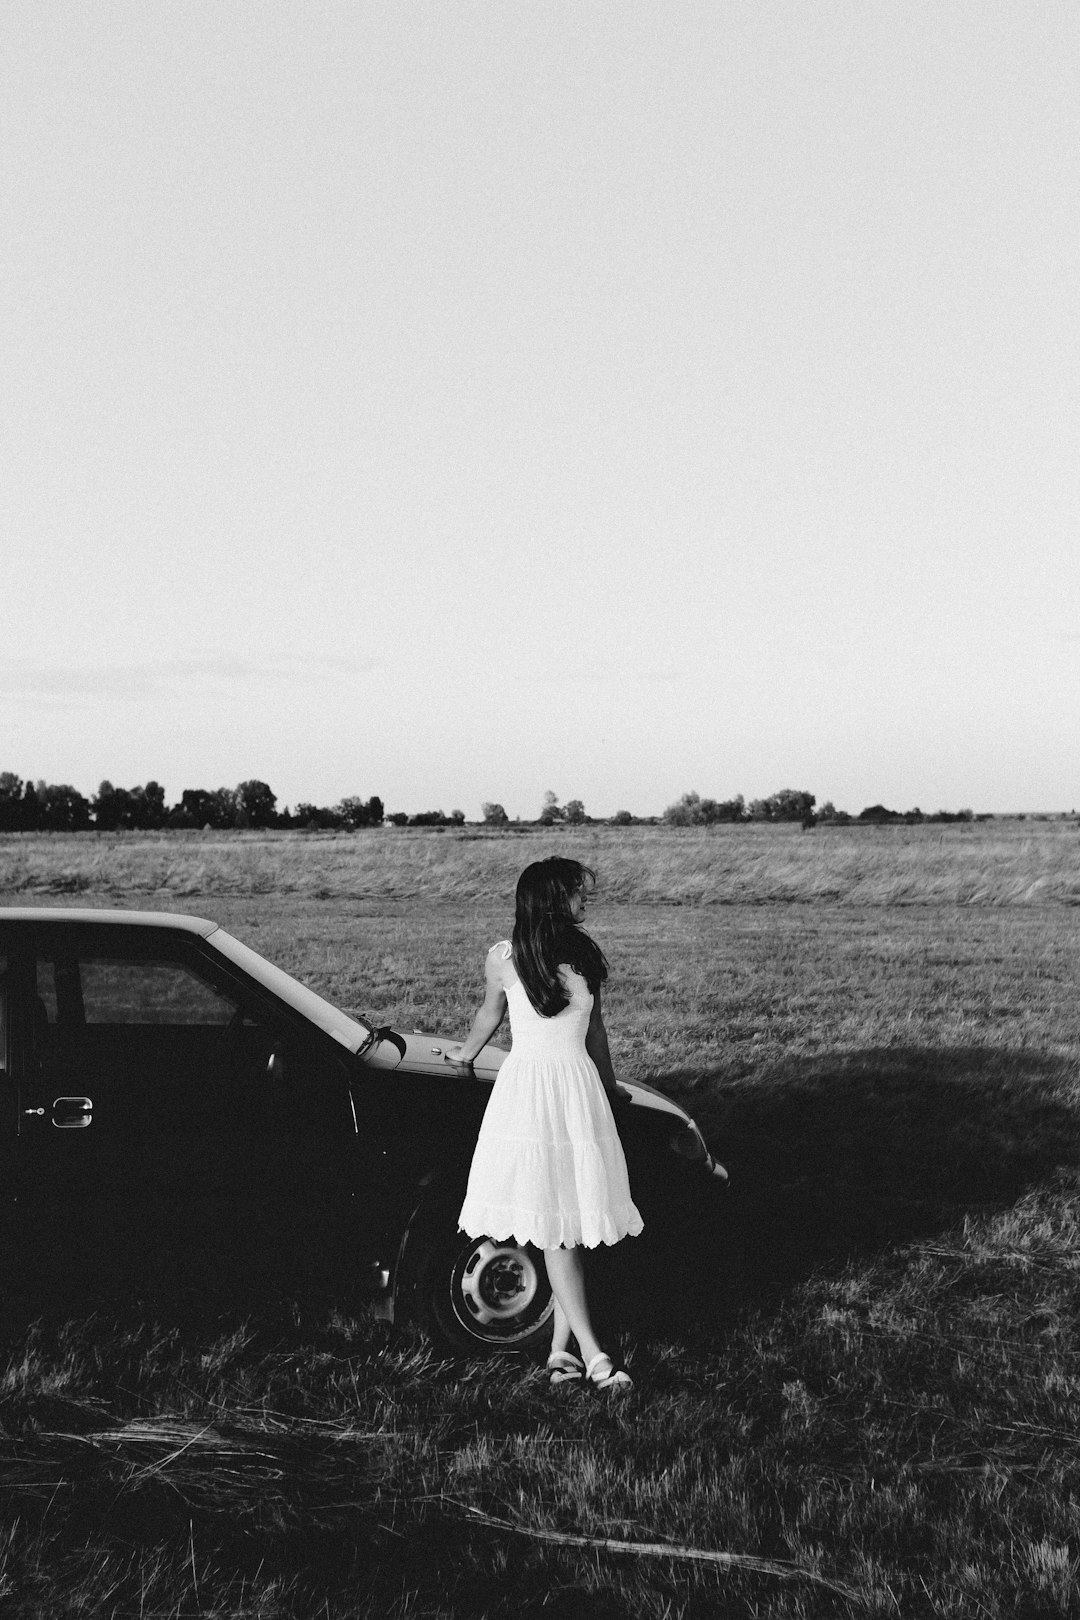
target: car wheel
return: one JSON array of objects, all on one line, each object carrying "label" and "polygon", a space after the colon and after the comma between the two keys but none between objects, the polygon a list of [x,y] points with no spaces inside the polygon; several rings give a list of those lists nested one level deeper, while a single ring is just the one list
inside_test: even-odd
[{"label": "car wheel", "polygon": [[428,1232],[420,1236],[415,1275],[415,1312],[422,1326],[445,1348],[455,1352],[529,1351],[545,1342],[550,1337],[553,1302],[541,1251],[510,1239],[472,1238],[459,1231],[438,1234]]}]

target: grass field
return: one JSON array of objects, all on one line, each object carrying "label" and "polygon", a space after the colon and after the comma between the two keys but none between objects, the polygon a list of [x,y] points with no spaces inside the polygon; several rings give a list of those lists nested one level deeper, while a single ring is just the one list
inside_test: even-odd
[{"label": "grass field", "polygon": [[547,834],[370,833],[347,837],[16,838],[0,841],[2,903],[127,904],[208,914],[342,1004],[402,1023],[465,1031],[487,944],[507,931],[514,876],[524,862],[555,849],[596,861],[602,890],[589,924],[613,963],[607,1015],[617,1069],[658,1083],[688,1104],[732,1173],[732,1189],[717,1217],[685,1235],[692,1279],[634,1278],[630,1244],[601,1259],[596,1285],[638,1384],[622,1406],[546,1386],[528,1365],[442,1363],[409,1331],[389,1337],[352,1299],[287,1296],[200,1302],[159,1294],[58,1305],[12,1300],[0,1380],[5,1528],[0,1546],[0,1608],[11,1616],[574,1616],[1052,1616],[1080,1614],[1080,1161],[1076,944],[1080,835],[1074,822],[1031,822],[909,829],[578,830]]}]

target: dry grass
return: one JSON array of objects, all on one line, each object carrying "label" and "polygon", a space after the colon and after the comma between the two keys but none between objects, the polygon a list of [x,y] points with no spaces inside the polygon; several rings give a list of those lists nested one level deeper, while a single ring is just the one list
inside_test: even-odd
[{"label": "dry grass", "polygon": [[420,900],[430,904],[484,901],[494,894],[510,894],[522,864],[550,853],[566,853],[601,867],[606,897],[620,903],[715,905],[801,901],[871,906],[913,904],[1075,904],[1080,902],[1080,834],[1076,821],[1000,821],[948,826],[820,828],[805,834],[796,826],[749,825],[694,829],[592,827],[543,831],[380,829],[340,835],[236,834],[0,835],[0,892],[57,895],[144,895],[173,901],[206,895],[285,895],[378,902]]},{"label": "dry grass", "polygon": [[[1080,1156],[1076,958],[1076,828],[1032,823],[822,836],[759,830],[627,835],[463,840],[431,835],[255,842],[27,841],[39,878],[8,899],[38,898],[65,860],[100,861],[79,903],[151,902],[208,913],[337,999],[404,1022],[462,1030],[476,995],[484,946],[506,929],[512,879],[522,861],[549,847],[577,849],[600,865],[604,896],[591,923],[613,962],[608,1011],[618,1067],[683,1095],[729,1163],[734,1186],[721,1217],[688,1234],[680,1262],[642,1275],[619,1249],[594,1271],[601,1311],[623,1331],[638,1389],[622,1406],[547,1387],[529,1366],[442,1363],[408,1334],[390,1339],[347,1298],[98,1298],[92,1307],[10,1300],[6,1358],[0,1364],[0,1484],[7,1502],[0,1594],[14,1620],[75,1616],[446,1617],[866,1617],[1032,1620],[1080,1614],[1080,1348]],[[761,903],[787,884],[804,900],[815,871],[850,860],[846,890],[827,905]],[[208,884],[211,856],[228,878],[219,889],[139,888],[166,856]],[[662,873],[701,900],[731,884],[737,866],[753,903],[658,905]],[[670,1547],[670,1558],[596,1547],[597,1542]],[[405,899],[411,849],[414,890],[430,883],[442,903]],[[729,1566],[676,1556],[680,1549],[738,1556]]]}]

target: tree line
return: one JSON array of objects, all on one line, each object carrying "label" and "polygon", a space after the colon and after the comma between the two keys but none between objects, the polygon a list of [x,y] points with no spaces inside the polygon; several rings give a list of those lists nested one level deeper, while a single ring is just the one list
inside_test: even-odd
[{"label": "tree line", "polygon": [[[381,797],[349,795],[330,807],[305,802],[278,810],[277,797],[267,783],[252,778],[232,788],[185,789],[175,804],[167,805],[164,788],[155,780],[127,789],[105,780],[90,799],[70,785],[23,780],[12,772],[0,772],[0,831],[105,831],[179,829],[259,829],[350,830],[379,826],[452,827],[466,824],[463,810],[387,813]],[[722,801],[687,791],[659,817],[639,817],[624,809],[605,819],[612,826],[663,824],[680,827],[749,822],[799,822],[805,829],[821,824],[918,824],[924,822],[964,822],[976,819],[972,810],[925,812],[918,808],[901,812],[876,803],[854,816],[828,802],[817,808],[816,795],[805,790],[782,789],[768,797],[747,802],[741,794]],[[555,792],[546,792],[535,824],[543,826],[596,824],[579,798],[561,805]],[[482,804],[482,820],[489,826],[509,825],[511,820],[502,804],[493,801]]]},{"label": "tree line", "polygon": [[969,822],[977,819],[972,810],[924,812],[918,807],[903,812],[891,809],[879,803],[865,808],[855,816],[827,801],[817,810],[816,795],[804,790],[782,789],[767,798],[752,800],[747,804],[742,795],[722,801],[702,797],[695,792],[687,792],[675,803],[665,809],[662,819],[668,825],[683,826],[752,821],[781,822],[799,822],[805,829],[822,824],[844,825],[860,824],[920,824],[926,822]]},{"label": "tree line", "polygon": [[[742,794],[723,800],[702,796],[695,791],[686,792],[659,816],[639,817],[622,808],[606,819],[608,825],[622,826],[663,824],[676,827],[709,826],[724,823],[766,822],[799,822],[805,829],[821,824],[917,824],[923,822],[964,822],[978,819],[970,808],[954,812],[942,810],[929,814],[917,808],[899,813],[879,803],[865,808],[856,816],[837,808],[829,800],[818,809],[816,795],[806,790],[782,789],[768,797],[746,801]],[[596,824],[580,799],[573,799],[561,806],[555,793],[549,790],[545,795],[537,822],[544,826]],[[508,824],[510,819],[501,803],[484,803],[481,809],[484,822],[490,825]]]},{"label": "tree line", "polygon": [[130,788],[117,787],[105,779],[90,799],[70,785],[23,780],[12,772],[0,772],[0,831],[118,831],[123,830],[312,828],[349,829],[381,825],[386,815],[380,797],[348,796],[330,808],[302,802],[292,809],[277,809],[277,797],[267,783],[252,778],[232,788],[185,789],[175,804],[167,805],[164,788],[155,780]]}]

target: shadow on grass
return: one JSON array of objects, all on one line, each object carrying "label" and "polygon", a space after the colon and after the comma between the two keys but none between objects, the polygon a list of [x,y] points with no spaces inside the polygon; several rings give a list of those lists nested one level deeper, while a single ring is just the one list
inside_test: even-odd
[{"label": "shadow on grass", "polygon": [[792,1062],[751,1080],[732,1081],[723,1072],[677,1071],[664,1076],[663,1086],[688,1106],[730,1173],[730,1190],[718,1199],[702,1199],[688,1232],[662,1227],[650,1243],[624,1244],[598,1267],[603,1297],[624,1321],[629,1300],[634,1330],[680,1335],[686,1326],[719,1329],[741,1308],[774,1300],[813,1273],[945,1230],[971,1211],[1004,1210],[1026,1191],[1080,1165],[1080,1111],[1069,1096],[1075,1078],[1068,1060],[1044,1053],[973,1047],[947,1049],[892,1047]]},{"label": "shadow on grass", "polygon": [[[1063,1171],[1080,1170],[1080,1105],[1073,1105],[1074,1073],[1066,1057],[975,1046],[948,1049],[894,1046],[791,1061],[752,1078],[734,1080],[724,1071],[669,1071],[662,1087],[688,1107],[731,1175],[727,1192],[688,1173],[671,1179],[691,1186],[690,1203],[667,1204],[662,1189],[632,1186],[646,1219],[645,1235],[590,1255],[590,1280],[605,1330],[666,1338],[721,1331],[746,1307],[769,1306],[812,1274],[948,1229],[970,1211],[993,1212]],[[54,1289],[40,1276],[23,1290],[7,1288],[0,1311],[5,1338],[36,1318],[48,1321],[101,1310],[136,1320],[154,1316],[199,1333],[254,1319],[264,1340],[288,1339],[303,1319],[315,1320],[340,1303],[353,1310],[362,1303],[347,1279],[315,1279],[299,1254],[280,1279],[206,1268],[196,1277],[171,1274],[134,1290],[97,1275],[65,1276]]]},{"label": "shadow on grass", "polygon": [[[54,1595],[65,1582],[86,1581],[90,1549],[103,1595],[87,1595],[79,1612],[143,1613],[144,1582],[157,1579],[163,1596],[145,1612],[291,1615],[588,1614],[591,1620],[637,1612],[629,1575],[614,1567],[598,1591],[594,1555],[555,1555],[463,1521],[441,1497],[444,1463],[422,1451],[429,1430],[443,1452],[492,1435],[541,1433],[553,1423],[546,1390],[523,1396],[505,1371],[488,1384],[422,1359],[380,1367],[376,1332],[337,1339],[326,1326],[332,1295],[178,1288],[174,1280],[128,1302],[117,1327],[80,1325],[71,1348],[82,1370],[65,1384],[63,1323],[39,1374],[40,1353],[30,1345],[31,1395],[9,1394],[11,1500],[20,1525],[13,1615],[75,1614]],[[698,1070],[665,1076],[665,1086],[687,1103],[732,1174],[727,1196],[701,1196],[692,1213],[653,1211],[643,1198],[649,1235],[593,1256],[599,1295],[619,1332],[694,1343],[703,1352],[691,1402],[715,1371],[717,1340],[739,1311],[777,1306],[804,1278],[945,1230],[970,1210],[1004,1210],[1026,1192],[1080,1166],[1080,1135],[1069,1064],[1050,1055],[973,1047],[944,1051],[894,1047],[786,1064],[750,1081]],[[248,1395],[230,1393],[233,1370],[202,1371],[207,1320],[219,1334],[251,1317],[254,1338],[234,1353],[236,1378],[253,1361],[259,1369]],[[355,1441],[341,1443],[352,1410],[339,1385],[353,1363],[384,1392],[388,1419],[364,1407]],[[714,1615],[717,1591],[703,1588],[676,1611],[668,1566],[654,1575],[654,1612]],[[731,1582],[724,1588],[725,1614],[785,1613]],[[668,1395],[682,1386],[673,1382],[644,1355],[642,1384]],[[264,1384],[272,1411],[263,1427],[235,1421],[245,1399],[259,1411]],[[137,1326],[163,1318],[179,1326],[156,1346],[157,1328],[127,1340],[124,1315]],[[802,1597],[788,1612],[830,1616],[852,1611]],[[498,1499],[517,1483],[491,1463]],[[619,1428],[610,1443],[622,1456],[630,1438]],[[133,1416],[146,1410],[150,1427],[133,1433]],[[94,1309],[111,1309],[88,1278]]]}]

